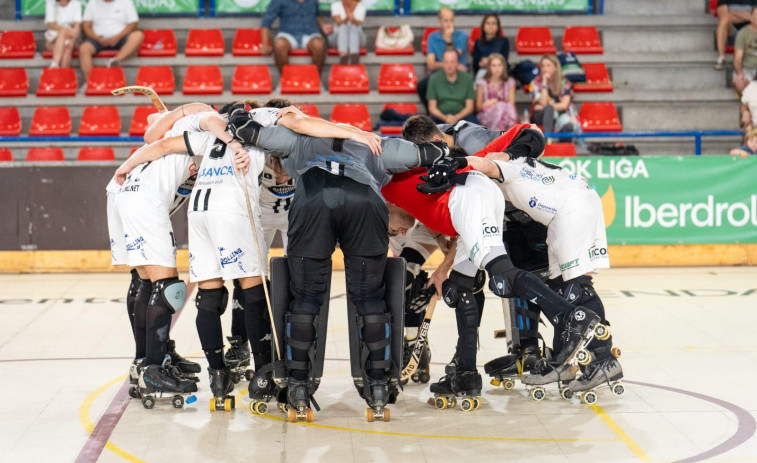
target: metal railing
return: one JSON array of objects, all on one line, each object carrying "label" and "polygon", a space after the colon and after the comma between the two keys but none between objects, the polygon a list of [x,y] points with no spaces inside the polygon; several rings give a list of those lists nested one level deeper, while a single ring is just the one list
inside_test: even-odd
[{"label": "metal railing", "polygon": [[608,139],[661,138],[694,138],[695,154],[702,155],[702,138],[714,136],[742,136],[745,132],[737,130],[694,130],[692,131],[635,131],[613,132],[593,132],[577,134],[573,133],[545,133],[545,138],[552,139],[592,139],[597,138]]}]

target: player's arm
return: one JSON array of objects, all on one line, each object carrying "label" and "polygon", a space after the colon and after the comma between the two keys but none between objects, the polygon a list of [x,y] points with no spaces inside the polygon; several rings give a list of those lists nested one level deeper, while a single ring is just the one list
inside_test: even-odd
[{"label": "player's arm", "polygon": [[171,111],[167,114],[160,117],[147,128],[144,137],[145,143],[152,143],[158,140],[164,136],[166,132],[170,130],[177,121],[183,117],[206,111],[213,111],[213,108],[203,103],[190,103],[178,107]]},{"label": "player's arm", "polygon": [[380,158],[380,162],[382,162],[384,170],[389,173],[403,172],[409,170],[419,167],[427,167],[433,165],[435,161],[449,155],[449,148],[443,142],[437,141],[416,145],[406,140],[399,138],[386,138],[383,144],[383,153]]},{"label": "player's arm", "polygon": [[154,161],[167,154],[187,152],[188,150],[185,136],[179,136],[161,139],[139,150],[122,164],[117,170],[114,177],[118,184],[122,185],[130,172],[137,166],[144,163]]},{"label": "player's arm", "polygon": [[443,261],[432,274],[429,278],[428,286],[433,285],[436,289],[438,295],[442,295],[442,283],[446,280],[453,265],[456,252],[456,242],[457,238],[452,238],[450,250],[445,256]]},{"label": "player's arm", "polygon": [[540,130],[534,126],[527,124],[520,124],[507,131],[491,142],[485,147],[473,155],[477,157],[487,157],[488,154],[506,152],[514,159],[521,157],[530,157],[535,158],[540,156],[544,151],[545,142],[544,137]]},{"label": "player's arm", "polygon": [[[475,170],[484,174],[493,179],[497,180],[501,180],[502,175],[497,165],[492,161],[488,159],[473,156],[469,156],[465,158],[465,159],[469,166],[470,166]],[[501,153],[507,156],[509,156],[505,153]]]}]

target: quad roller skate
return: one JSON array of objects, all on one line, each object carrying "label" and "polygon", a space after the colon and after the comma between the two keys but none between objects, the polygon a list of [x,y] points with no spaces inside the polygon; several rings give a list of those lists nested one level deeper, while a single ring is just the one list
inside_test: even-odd
[{"label": "quad roller skate", "polygon": [[141,396],[141,401],[145,409],[152,409],[156,402],[156,396],[161,397],[165,394],[171,394],[171,402],[174,408],[182,408],[185,403],[184,395],[189,395],[185,402],[190,404],[196,401],[196,396],[192,393],[197,392],[197,386],[195,382],[182,379],[179,375],[178,368],[171,365],[166,361],[163,366],[157,365],[149,365],[143,369],[139,377],[139,392]]},{"label": "quad roller skate", "polygon": [[480,374],[476,371],[456,371],[455,373],[442,377],[439,382],[435,383],[430,386],[430,391],[434,394],[434,398],[428,400],[429,404],[433,405],[440,410],[457,407],[457,398],[461,398],[460,405],[462,410],[467,411],[477,410],[481,404],[481,400],[480,396],[482,387],[482,379]]},{"label": "quad roller skate", "polygon": [[388,380],[374,380],[367,377],[366,384],[366,395],[365,399],[368,406],[365,411],[365,417],[368,422],[381,421],[387,422],[390,421],[390,409],[386,408],[386,404],[396,402],[396,395],[394,402],[391,398]]},{"label": "quad roller skate", "polygon": [[310,403],[312,399],[312,395],[309,389],[309,381],[304,381],[296,380],[290,377],[288,380],[287,398],[289,406],[287,411],[288,417],[288,421],[292,423],[299,421],[313,422],[313,411],[310,407]]},{"label": "quad roller skate", "polygon": [[288,413],[289,407],[287,403],[286,389],[278,386],[272,378],[272,369],[264,367],[254,372],[250,381],[248,389],[251,401],[249,405],[250,411],[255,414],[264,415],[268,413],[268,404],[272,399],[276,398],[280,410],[285,413]]},{"label": "quad roller skate", "polygon": [[[569,387],[574,394],[580,394],[580,398],[581,402],[591,405],[597,403],[597,389],[606,386],[616,395],[620,396],[624,394],[625,388],[620,380],[623,378],[623,372],[618,359],[620,355],[620,350],[616,348],[599,347],[594,352],[600,359],[594,360],[586,366],[582,368],[582,375],[576,379],[570,382]],[[604,351],[610,350],[609,357]]]},{"label": "quad roller skate", "polygon": [[141,359],[136,359],[131,363],[129,371],[129,379],[130,385],[128,393],[131,398],[141,398],[141,394],[139,388],[139,379],[141,371],[144,358],[139,358]]},{"label": "quad roller skate", "polygon": [[234,390],[234,384],[231,380],[230,367],[226,366],[220,369],[215,369],[208,367],[209,378],[211,391],[214,397],[210,400],[209,411],[232,411],[235,407],[235,397],[229,394]]},{"label": "quad roller skate", "polygon": [[522,377],[521,382],[526,386],[526,390],[532,399],[536,401],[544,400],[547,396],[547,392],[546,385],[556,383],[560,397],[566,400],[570,400],[573,394],[571,390],[566,384],[575,379],[578,367],[573,365],[557,365],[548,361],[547,359],[541,358],[539,362],[535,367],[531,374]]},{"label": "quad roller skate", "polygon": [[[412,374],[410,378],[413,382],[427,384],[430,380],[430,369],[431,355],[428,343],[428,339],[426,339],[426,343],[422,351],[421,356],[416,369]],[[417,338],[408,340],[406,337],[403,353],[403,369],[407,366],[410,361],[417,339]],[[406,384],[407,380],[403,383]]]},{"label": "quad roller skate", "polygon": [[250,348],[248,342],[240,336],[229,336],[227,338],[230,344],[230,348],[224,354],[226,364],[230,367],[231,375],[231,380],[234,384],[238,384],[243,378],[251,379],[252,375],[247,372],[250,362]]},{"label": "quad roller skate", "polygon": [[168,344],[167,355],[170,357],[171,365],[177,368],[178,372],[183,378],[197,382],[200,380],[196,376],[196,374],[201,372],[201,366],[197,363],[191,361],[179,355],[175,349],[175,341],[169,339]]},{"label": "quad roller skate", "polygon": [[501,385],[507,390],[513,390],[516,380],[522,380],[524,373],[528,372],[537,367],[542,358],[538,347],[534,346],[527,346],[507,355],[487,362],[484,367],[486,373],[492,377],[490,384],[497,387]]},{"label": "quad roller skate", "polygon": [[610,326],[600,323],[600,317],[594,312],[584,307],[579,306],[567,313],[562,321],[563,327],[561,336],[563,341],[563,348],[557,356],[555,363],[560,366],[580,364],[578,365],[588,365],[591,361],[591,355],[586,348],[595,337],[599,340],[608,340],[611,335]]}]

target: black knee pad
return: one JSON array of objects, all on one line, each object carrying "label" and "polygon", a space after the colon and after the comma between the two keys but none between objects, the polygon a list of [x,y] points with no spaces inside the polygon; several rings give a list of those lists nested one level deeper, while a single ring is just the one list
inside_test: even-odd
[{"label": "black knee pad", "polygon": [[486,282],[486,272],[483,270],[479,270],[474,277],[473,292],[475,294],[482,292],[485,286]]},{"label": "black knee pad", "polygon": [[219,315],[219,316],[225,313],[228,302],[228,290],[224,287],[214,289],[199,289],[195,300],[195,304],[198,310],[209,312]]},{"label": "black knee pad", "polygon": [[331,263],[330,258],[324,259],[315,259],[303,257],[288,257],[287,262],[290,276],[289,287],[292,294],[291,311],[295,313],[318,313],[325,300],[331,277]]},{"label": "black knee pad", "polygon": [[451,308],[457,308],[461,293],[467,292],[472,298],[475,279],[453,270],[450,274],[448,279],[443,282],[442,287],[442,297],[445,303]]},{"label": "black knee pad", "polygon": [[569,303],[575,306],[583,306],[595,312],[604,322],[605,316],[605,310],[602,302],[593,286],[592,276],[582,275],[573,279],[566,281],[559,292]]},{"label": "black knee pad", "polygon": [[486,269],[489,274],[489,289],[496,295],[503,298],[509,298],[514,296],[515,290],[515,281],[520,274],[524,271],[515,267],[507,255],[503,255],[494,259],[486,265]]},{"label": "black knee pad", "polygon": [[382,379],[385,373],[389,371],[392,365],[391,351],[392,321],[391,313],[372,313],[361,315],[357,314],[357,326],[361,341],[364,347],[361,351],[360,362],[365,375],[366,374],[374,379]]},{"label": "black knee pad", "polygon": [[173,277],[154,281],[149,306],[162,306],[168,308],[173,314],[183,306],[186,300],[187,294],[187,288],[185,283],[177,277]]},{"label": "black knee pad", "polygon": [[243,290],[244,306],[244,313],[246,329],[253,353],[259,353],[271,350],[271,325],[268,313],[264,290],[262,284]]},{"label": "black knee pad", "polygon": [[285,357],[285,365],[290,370],[303,370],[308,372],[312,372],[312,366],[315,362],[315,344],[317,332],[317,326],[318,318],[316,314],[300,313],[290,313],[286,315],[285,338],[285,344],[286,348]]}]

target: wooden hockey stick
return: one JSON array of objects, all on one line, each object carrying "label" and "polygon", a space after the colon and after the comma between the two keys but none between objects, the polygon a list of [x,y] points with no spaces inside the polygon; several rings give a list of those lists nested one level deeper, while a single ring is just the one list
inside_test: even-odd
[{"label": "wooden hockey stick", "polygon": [[419,328],[418,333],[411,357],[407,366],[402,370],[400,378],[401,381],[408,381],[417,368],[424,348],[428,348],[427,343],[427,339],[428,331],[435,307],[438,300],[438,295],[434,294],[431,299],[425,313],[423,322]]},{"label": "wooden hockey stick", "polygon": [[139,93],[148,97],[156,109],[160,112],[169,111],[155,90],[150,87],[144,86],[138,86],[128,86],[112,90],[111,93],[116,96],[123,95],[129,93]]}]

